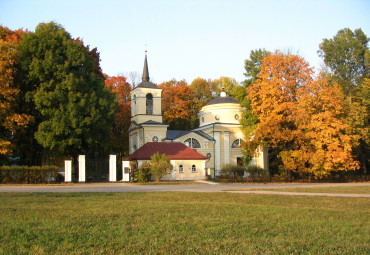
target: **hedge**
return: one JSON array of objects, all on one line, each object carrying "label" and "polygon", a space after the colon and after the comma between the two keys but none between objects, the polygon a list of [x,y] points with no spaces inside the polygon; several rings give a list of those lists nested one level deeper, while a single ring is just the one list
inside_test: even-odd
[{"label": "hedge", "polygon": [[55,166],[41,166],[43,167],[35,166],[30,167],[26,166],[16,166],[12,167],[6,166],[0,166],[0,183],[20,183],[24,184],[24,183],[28,184],[47,183],[56,182],[58,179],[58,175],[57,170],[58,172],[59,167]]}]

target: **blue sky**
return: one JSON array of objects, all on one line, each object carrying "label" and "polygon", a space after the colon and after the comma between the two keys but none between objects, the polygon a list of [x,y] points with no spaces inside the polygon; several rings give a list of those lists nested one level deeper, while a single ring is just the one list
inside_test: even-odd
[{"label": "blue sky", "polygon": [[178,80],[185,79],[190,83],[197,77],[216,79],[222,76],[229,76],[241,82],[244,78],[244,60],[248,58],[251,50],[262,48],[272,51],[278,49],[285,51],[290,50],[301,55],[314,67],[319,68],[322,61],[317,55],[317,51],[323,38],[332,38],[338,30],[347,27],[351,29],[361,28],[370,37],[370,0],[313,0],[309,1],[287,0],[247,0],[243,1],[233,0],[178,0],[158,0],[154,1],[136,0],[129,1],[107,0],[96,1],[92,0],[0,0],[0,24],[11,29],[23,28],[33,31],[40,22],[54,21],[62,25],[74,38],[81,37],[89,47],[97,47],[101,58],[101,66],[104,72],[111,76],[134,71],[141,74],[143,66],[144,50],[148,49],[149,70],[152,81],[159,83],[174,78]]}]

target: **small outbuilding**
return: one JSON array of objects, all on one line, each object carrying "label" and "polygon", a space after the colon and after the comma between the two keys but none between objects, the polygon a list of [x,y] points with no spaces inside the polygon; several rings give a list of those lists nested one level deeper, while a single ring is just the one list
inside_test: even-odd
[{"label": "small outbuilding", "polygon": [[170,161],[173,167],[172,173],[161,178],[161,180],[203,180],[206,176],[206,163],[209,159],[205,156],[197,152],[196,150],[189,147],[182,143],[178,142],[147,142],[128,157],[128,161],[136,161],[139,168],[145,161],[150,161],[151,156],[156,153],[165,154]]}]

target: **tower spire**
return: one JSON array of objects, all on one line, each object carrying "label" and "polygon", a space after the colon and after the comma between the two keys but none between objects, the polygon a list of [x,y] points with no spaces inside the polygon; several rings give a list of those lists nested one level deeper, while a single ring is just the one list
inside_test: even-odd
[{"label": "tower spire", "polygon": [[148,82],[150,78],[149,79],[149,74],[147,60],[147,50],[145,50],[145,58],[143,72],[142,81],[146,81]]}]

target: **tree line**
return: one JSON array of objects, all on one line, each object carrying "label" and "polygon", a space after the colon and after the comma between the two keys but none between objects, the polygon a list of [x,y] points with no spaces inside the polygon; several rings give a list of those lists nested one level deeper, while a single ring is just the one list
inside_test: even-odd
[{"label": "tree line", "polygon": [[[199,126],[198,111],[210,100],[219,94],[222,89],[239,101],[245,110],[240,120],[246,141],[242,146],[247,163],[258,146],[262,145],[270,148],[271,174],[280,174],[288,177],[293,174],[304,174],[320,178],[336,171],[360,170],[367,173],[369,153],[369,59],[368,38],[361,29],[351,30],[347,28],[341,30],[331,39],[324,39],[319,46],[318,53],[325,63],[317,74],[302,57],[294,53],[260,49],[252,50],[249,57],[244,63],[246,80],[241,83],[230,77],[223,77],[213,80],[198,77],[189,84],[184,80],[173,79],[157,85],[162,89],[162,110],[164,121],[169,124],[169,129],[185,129],[190,130]],[[95,158],[114,152],[121,158],[128,155],[128,131],[131,115],[130,92],[136,84],[130,84],[124,76],[107,76],[100,69],[100,58],[97,49],[91,49],[78,38],[74,38],[60,25],[52,22],[39,24],[33,32],[19,30],[13,31],[0,25],[0,124],[0,160],[4,165],[12,158],[19,157],[20,164],[31,165],[49,164],[66,157],[74,157],[82,153]]]}]

